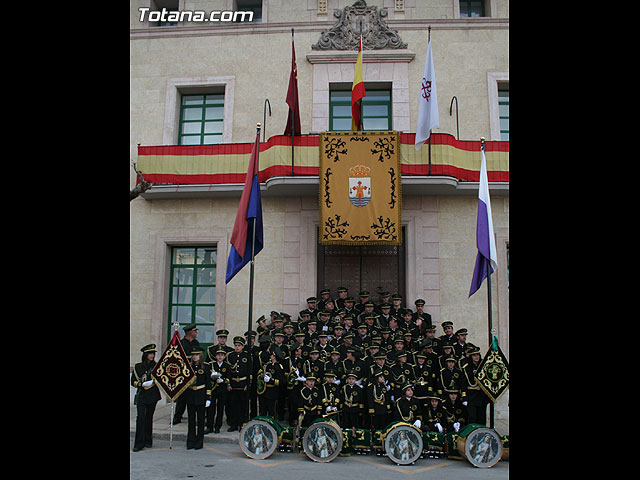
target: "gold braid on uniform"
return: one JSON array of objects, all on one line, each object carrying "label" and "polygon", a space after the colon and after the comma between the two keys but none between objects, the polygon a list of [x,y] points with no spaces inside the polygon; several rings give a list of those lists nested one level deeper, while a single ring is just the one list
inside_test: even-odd
[{"label": "gold braid on uniform", "polygon": [[385,405],[385,390],[383,386],[382,391],[382,392],[380,396],[379,397],[376,393],[376,389],[377,385],[375,386],[374,387],[373,392],[374,402],[381,405]]},{"label": "gold braid on uniform", "polygon": [[400,408],[399,402],[397,402],[396,405],[396,407],[400,415],[400,416],[404,422],[410,423],[413,418],[413,413],[410,408],[409,410],[409,415],[407,419],[405,416],[404,417]]}]

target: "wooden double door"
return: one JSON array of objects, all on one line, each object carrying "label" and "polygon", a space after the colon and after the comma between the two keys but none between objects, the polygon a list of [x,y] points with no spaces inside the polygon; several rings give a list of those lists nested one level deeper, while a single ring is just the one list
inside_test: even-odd
[{"label": "wooden double door", "polygon": [[362,246],[324,246],[318,243],[318,250],[317,267],[318,277],[317,281],[318,291],[327,288],[331,290],[332,298],[337,298],[337,288],[341,286],[348,288],[350,296],[354,297],[355,303],[359,302],[358,293],[363,290],[368,290],[372,301],[379,303],[379,293],[384,291],[405,295],[405,247],[404,240],[405,236],[403,231],[403,242],[400,246],[384,245]]}]

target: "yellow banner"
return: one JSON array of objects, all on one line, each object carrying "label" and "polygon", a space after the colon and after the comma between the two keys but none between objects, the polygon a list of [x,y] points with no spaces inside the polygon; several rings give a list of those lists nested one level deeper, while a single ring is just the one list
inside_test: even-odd
[{"label": "yellow banner", "polygon": [[348,245],[374,245],[378,244],[401,245],[401,174],[399,156],[399,133],[394,131],[383,132],[327,132],[320,135],[319,144],[320,155],[319,166],[320,243],[327,245],[335,244]]}]

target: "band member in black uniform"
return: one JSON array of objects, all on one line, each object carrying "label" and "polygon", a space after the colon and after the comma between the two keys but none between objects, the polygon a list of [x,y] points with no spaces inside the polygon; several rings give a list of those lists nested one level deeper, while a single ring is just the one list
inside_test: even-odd
[{"label": "band member in black uniform", "polygon": [[382,430],[388,424],[391,413],[392,405],[390,394],[390,386],[386,384],[384,372],[380,369],[374,373],[372,381],[367,388],[368,406],[369,419],[365,421],[364,428],[371,428],[375,430]]},{"label": "band member in black uniform", "polygon": [[445,390],[455,387],[461,392],[461,399],[466,402],[466,390],[467,390],[465,378],[463,373],[457,366],[457,362],[454,356],[452,355],[446,358],[446,368],[441,369],[438,378],[438,392],[444,400],[446,396]]},{"label": "band member in black uniform", "polygon": [[322,397],[320,391],[315,387],[316,377],[311,374],[305,378],[305,386],[300,391],[300,398],[298,403],[299,420],[302,415],[301,424],[302,427],[307,427],[317,418],[322,415]]},{"label": "band member in black uniform", "polygon": [[266,415],[276,419],[277,411],[277,403],[279,400],[279,391],[281,387],[285,387],[285,376],[283,368],[279,361],[284,361],[280,348],[273,348],[270,353],[270,361],[263,365],[264,377],[264,381],[266,385],[264,393],[260,397],[260,416]]},{"label": "band member in black uniform", "polygon": [[466,395],[468,418],[468,422],[473,423],[486,424],[486,407],[489,403],[489,397],[483,392],[476,379],[475,376],[481,361],[479,347],[474,347],[469,350],[470,355],[470,359],[464,366],[463,371],[467,387],[467,397]]},{"label": "band member in black uniform", "polygon": [[207,358],[204,360],[209,363],[215,361],[215,352],[221,349],[225,351],[227,355],[235,350],[233,348],[227,345],[227,340],[229,332],[225,329],[221,329],[216,332],[216,335],[218,339],[218,344],[210,345],[207,349]]},{"label": "band member in black uniform", "polygon": [[443,402],[443,407],[447,414],[447,426],[448,430],[457,432],[467,424],[467,408],[463,401],[459,397],[459,391],[457,387],[446,389],[445,390],[446,397]]},{"label": "band member in black uniform", "polygon": [[424,337],[425,329],[432,326],[432,318],[430,314],[424,311],[425,299],[417,299],[415,302],[416,312],[413,313],[413,319],[419,330],[419,335]]},{"label": "band member in black uniform", "polygon": [[403,395],[403,387],[409,383],[413,385],[414,377],[413,366],[407,362],[407,352],[403,351],[396,351],[396,363],[390,368],[392,377],[391,385],[393,394],[396,401]]},{"label": "band member in black uniform", "polygon": [[212,384],[211,391],[211,401],[209,406],[206,410],[206,423],[205,434],[212,432],[219,433],[222,425],[224,410],[228,394],[227,390],[230,380],[230,365],[226,361],[227,351],[220,347],[217,351],[211,352],[214,356],[215,360],[209,363],[211,371],[211,380]]},{"label": "band member in black uniform", "polygon": [[287,391],[289,420],[289,424],[294,426],[297,425],[297,418],[298,404],[300,391],[304,384],[305,379],[303,376],[304,371],[303,366],[304,361],[302,355],[302,346],[295,342],[290,348],[290,357],[285,362],[285,373],[288,372],[287,381]]},{"label": "band member in black uniform", "polygon": [[365,390],[354,383],[357,379],[357,374],[351,371],[346,374],[346,381],[341,387],[341,396],[343,404],[342,411],[342,421],[340,424],[343,429],[352,428],[357,428],[361,423],[364,410],[364,402]]},{"label": "band member in black uniform", "polygon": [[335,378],[336,376],[332,370],[324,372],[325,381],[319,388],[322,398],[322,416],[339,424],[340,424],[341,402],[341,398],[339,386],[336,382]]},{"label": "band member in black uniform", "polygon": [[335,301],[337,310],[345,308],[345,301],[348,297],[348,289],[340,285],[337,289],[338,297]]},{"label": "band member in black uniform", "polygon": [[141,349],[142,353],[141,362],[135,365],[131,377],[131,385],[137,389],[134,402],[136,406],[136,428],[133,452],[152,447],[152,437],[153,417],[157,403],[161,398],[159,389],[152,378],[151,373],[156,364],[155,360],[156,344],[150,344],[145,346]]},{"label": "band member in black uniform", "polygon": [[227,416],[230,426],[227,431],[237,431],[242,424],[248,419],[248,389],[251,381],[250,358],[248,353],[243,351],[245,343],[245,339],[237,335],[234,339],[234,352],[227,355],[227,360],[231,367],[231,374],[230,383],[227,387],[229,394],[228,408]]},{"label": "band member in black uniform", "polygon": [[[182,347],[187,357],[189,357],[193,348],[200,348],[200,344],[196,338],[197,336],[198,330],[195,323],[191,323],[183,328],[185,335],[180,341]],[[180,395],[176,401],[173,420],[173,425],[180,423],[186,407],[185,399],[184,395]]]},{"label": "band member in black uniform", "polygon": [[259,351],[259,346],[255,344],[257,336],[257,332],[251,330],[244,333],[247,343],[244,350],[251,355],[252,363],[252,369],[251,376],[252,378],[249,389],[249,418],[252,418],[258,415],[257,386],[256,384],[257,374],[260,368]]},{"label": "band member in black uniform", "polygon": [[456,341],[456,337],[454,333],[453,322],[451,321],[446,321],[441,324],[444,334],[439,337],[443,342],[448,341],[452,345]]},{"label": "band member in black uniform", "polygon": [[418,400],[413,397],[413,389],[412,385],[408,384],[402,388],[403,394],[396,402],[395,408],[393,411],[393,419],[413,424],[415,426],[420,429],[422,421],[422,415],[421,406]]},{"label": "band member in black uniform", "polygon": [[414,398],[420,402],[423,421],[425,417],[424,414],[426,410],[428,402],[428,396],[435,391],[437,391],[437,385],[436,376],[431,369],[426,366],[426,355],[422,353],[418,353],[416,356],[416,363],[413,367],[415,381],[414,384]]},{"label": "band member in black uniform", "polygon": [[309,358],[304,362],[303,367],[303,376],[307,378],[311,376],[315,377],[316,379],[323,378],[324,374],[324,363],[320,361],[319,356],[319,352],[316,347],[312,347],[312,348],[309,352]]},{"label": "band member in black uniform", "polygon": [[446,433],[447,420],[447,416],[446,412],[442,406],[442,401],[440,397],[436,392],[432,392],[427,399],[427,408],[423,418],[425,426],[429,431],[436,431],[440,433]]},{"label": "band member in black uniform", "polygon": [[191,350],[191,363],[196,375],[195,380],[184,393],[187,408],[188,420],[187,442],[186,449],[201,449],[203,446],[205,419],[205,408],[210,407],[211,387],[211,373],[209,365],[203,362],[203,353],[202,349],[198,347]]}]

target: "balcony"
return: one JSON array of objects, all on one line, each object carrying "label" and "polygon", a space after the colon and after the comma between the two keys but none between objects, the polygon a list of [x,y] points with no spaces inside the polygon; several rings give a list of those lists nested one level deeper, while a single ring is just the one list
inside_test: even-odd
[{"label": "balcony", "polygon": [[[147,181],[155,184],[141,196],[147,200],[179,198],[239,197],[243,188],[248,164],[253,144],[248,143],[184,146],[138,146],[138,167]],[[452,135],[444,133],[432,133],[430,162],[427,143],[416,153],[414,146],[415,133],[400,133],[400,156],[403,195],[477,195],[480,166],[480,140],[457,140]],[[274,135],[260,145],[259,176],[263,196],[310,196],[318,194],[319,148],[319,135],[304,135],[295,137],[292,162],[291,136]],[[489,185],[492,195],[509,195],[509,141],[485,141],[485,152]]]}]

